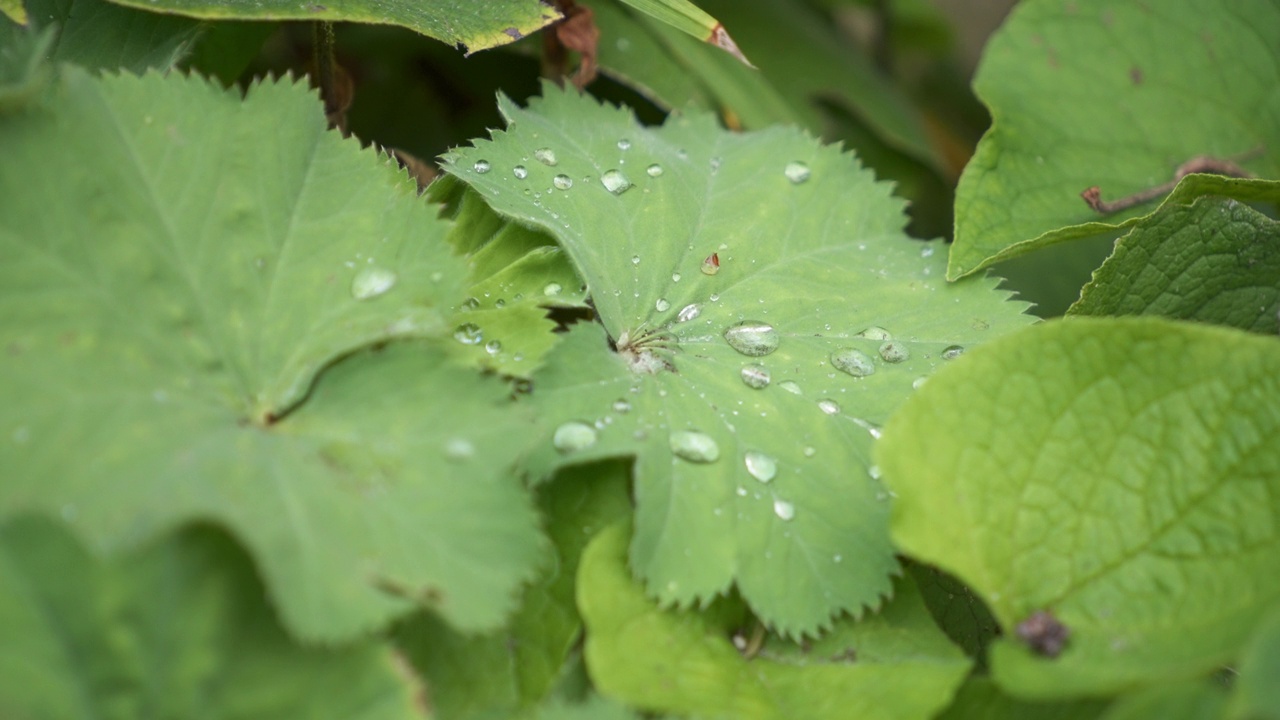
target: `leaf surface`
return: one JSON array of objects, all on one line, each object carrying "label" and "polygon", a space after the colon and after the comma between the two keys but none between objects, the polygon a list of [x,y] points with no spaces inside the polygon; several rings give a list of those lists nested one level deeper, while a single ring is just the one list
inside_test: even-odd
[{"label": "leaf surface", "polygon": [[397,671],[390,647],[372,639],[341,647],[305,648],[293,642],[278,623],[246,554],[225,535],[206,527],[187,530],[107,562],[93,555],[64,528],[45,519],[27,517],[0,524],[0,633],[6,639],[0,651],[0,715],[7,717],[297,717],[361,720],[387,720],[425,717],[414,705],[413,688]]},{"label": "leaf surface", "polygon": [[[519,222],[543,228],[557,237],[585,281],[602,324],[573,331],[549,356],[545,373],[535,378],[535,403],[561,442],[541,445],[530,462],[536,476],[559,465],[636,454],[638,521],[631,561],[662,602],[688,604],[739,587],[755,612],[787,634],[813,633],[837,613],[876,604],[895,565],[885,532],[886,498],[867,472],[870,442],[889,413],[941,361],[945,348],[971,345],[1030,321],[985,279],[960,286],[943,283],[940,245],[914,242],[902,235],[901,203],[847,156],[785,128],[743,135],[720,131],[708,114],[685,115],[654,131],[638,127],[628,112],[551,90],[528,111],[502,101],[511,127],[503,134],[447,155],[446,169],[476,188],[496,211]],[[742,322],[763,322],[778,346],[765,354],[745,354],[727,342]],[[832,356],[856,353],[873,373],[857,378],[834,367]],[[688,443],[704,444],[710,453],[699,459]],[[557,176],[573,179],[569,190],[556,190]],[[536,160],[553,152],[555,166]]]},{"label": "leaf surface", "polygon": [[[887,485],[899,494],[893,510],[893,538],[904,552],[951,572],[981,594],[1005,632],[991,648],[994,677],[1008,691],[1029,698],[1111,693],[1149,682],[1202,675],[1234,657],[1263,613],[1280,599],[1280,532],[1280,350],[1275,340],[1226,329],[1147,318],[1079,319],[1028,328],[979,349],[932,379],[889,423],[877,452]],[[1017,639],[1017,628],[1045,611],[1070,634],[1060,655],[1037,654]]]},{"label": "leaf surface", "polygon": [[[139,75],[148,69],[169,70],[188,53],[200,34],[201,24],[193,19],[163,15],[123,7],[101,0],[26,0],[33,31],[52,27],[53,39],[43,59],[55,62],[70,62],[91,70],[128,71]],[[0,17],[0,32],[4,32],[7,21]]]},{"label": "leaf surface", "polygon": [[1118,242],[1112,255],[1095,274],[1069,312],[1075,315],[1158,315],[1175,319],[1197,320],[1273,335],[1279,330],[1277,314],[1280,309],[1280,223],[1235,200],[1213,197],[1199,199],[1188,205],[1167,205],[1138,223],[1131,232]]},{"label": "leaf surface", "polygon": [[602,533],[587,549],[580,567],[578,597],[587,630],[586,655],[591,677],[604,694],[649,710],[707,717],[762,718],[849,718],[886,719],[927,718],[944,706],[968,670],[969,662],[934,626],[913,585],[904,579],[895,585],[895,598],[876,614],[856,623],[843,619],[833,634],[804,649],[774,638],[765,640],[757,657],[746,659],[730,640],[748,616],[728,603],[718,603],[706,612],[664,611],[654,604],[627,571],[627,527],[620,524]]},{"label": "leaf surface", "polygon": [[987,676],[973,675],[959,688],[952,702],[943,713],[937,716],[937,720],[1096,720],[1108,704],[1104,701],[1086,699],[1056,702],[1040,702],[1017,699],[1001,692],[997,685]]},{"label": "leaf surface", "polygon": [[1275,720],[1280,717],[1280,686],[1275,681],[1280,675],[1280,613],[1273,613],[1256,628],[1253,638],[1238,662],[1239,677],[1236,681],[1226,717],[1236,720]]},{"label": "leaf surface", "polygon": [[0,382],[0,464],[11,470],[0,490],[0,515],[31,510],[74,516],[76,529],[99,550],[134,545],[173,525],[201,518],[224,523],[250,547],[289,629],[307,638],[345,638],[422,604],[438,607],[447,621],[468,629],[494,628],[510,608],[517,585],[532,574],[540,545],[533,508],[509,467],[530,435],[525,418],[507,404],[508,386],[450,366],[438,347],[395,342],[380,352],[359,352],[363,346],[404,338],[444,336],[464,270],[442,241],[447,228],[394,166],[327,131],[315,94],[289,82],[255,86],[246,98],[179,75],[96,79],[71,68],[49,112],[0,119],[0,342],[7,360]]},{"label": "leaf surface", "polygon": [[[1280,99],[1273,91],[1280,79],[1280,35],[1261,30],[1280,25],[1280,3],[1273,0],[1245,3],[1198,0],[1176,3],[1115,3],[1099,0],[1065,3],[1054,0],[1021,3],[987,45],[975,82],[976,93],[991,110],[993,123],[961,178],[956,198],[956,235],[947,276],[954,279],[1036,247],[1109,232],[1153,211],[1148,204],[1110,216],[1099,216],[1080,199],[1080,192],[1097,185],[1108,201],[1170,181],[1179,166],[1197,156],[1234,157],[1264,148],[1262,155],[1243,162],[1243,167],[1261,177],[1280,178],[1275,128],[1280,126]],[[1189,177],[1182,182],[1191,197],[1216,192]],[[1235,180],[1233,197],[1242,200],[1256,181]]]}]

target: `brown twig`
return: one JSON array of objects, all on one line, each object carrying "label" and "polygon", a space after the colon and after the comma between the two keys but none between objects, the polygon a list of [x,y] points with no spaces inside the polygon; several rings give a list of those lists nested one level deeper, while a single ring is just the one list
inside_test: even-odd
[{"label": "brown twig", "polygon": [[1172,180],[1111,201],[1102,200],[1099,186],[1093,186],[1083,191],[1081,196],[1089,207],[1101,214],[1110,214],[1122,211],[1158,198],[1172,191],[1181,179],[1187,175],[1197,173],[1207,173],[1239,178],[1249,178],[1255,175],[1236,164],[1261,155],[1264,148],[1258,147],[1233,159],[1224,159],[1206,155],[1194,157],[1180,165],[1176,169]]}]

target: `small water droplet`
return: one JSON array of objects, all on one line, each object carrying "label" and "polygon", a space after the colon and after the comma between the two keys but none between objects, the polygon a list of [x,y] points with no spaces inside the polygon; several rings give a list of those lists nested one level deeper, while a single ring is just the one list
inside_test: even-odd
[{"label": "small water droplet", "polygon": [[741,378],[744,384],[754,389],[762,389],[768,386],[771,378],[769,370],[762,365],[757,364],[745,365],[741,370]]},{"label": "small water droplet", "polygon": [[803,454],[806,458],[810,458],[815,456],[816,452],[815,448],[811,446],[807,446],[803,448]]},{"label": "small water droplet", "polygon": [[717,253],[713,253],[705,258],[700,268],[702,273],[709,276],[717,274],[720,269],[720,260]]},{"label": "small water droplet", "polygon": [[909,349],[905,344],[895,341],[889,341],[881,344],[878,350],[879,354],[884,361],[888,363],[900,363],[910,358],[910,353]]},{"label": "small water droplet", "polygon": [[794,184],[799,184],[809,180],[811,173],[810,169],[805,163],[794,161],[787,164],[784,169],[784,175]]},{"label": "small water droplet", "polygon": [[876,326],[871,326],[856,334],[855,336],[877,341],[887,341],[892,340],[892,336],[887,330],[882,327]]},{"label": "small water droplet", "polygon": [[795,507],[790,503],[783,500],[775,499],[773,506],[775,514],[783,521],[791,521],[795,516]]},{"label": "small water droplet", "polygon": [[841,409],[840,405],[835,401],[828,399],[824,399],[818,402],[818,407],[826,414],[831,415],[835,415],[839,413]]},{"label": "small water droplet", "polygon": [[927,376],[921,376],[912,381],[912,388],[917,390],[921,388],[927,381]]},{"label": "small water droplet", "polygon": [[528,172],[526,168],[522,165],[518,165],[513,168],[513,175],[518,179],[524,179],[528,176]]},{"label": "small water droplet", "polygon": [[744,456],[744,464],[749,474],[757,480],[763,483],[769,483],[777,474],[777,461],[769,455],[755,451],[747,451]]},{"label": "small water droplet", "polygon": [[881,437],[882,433],[880,426],[865,419],[857,417],[850,418],[856,424],[866,430],[873,439],[878,439]]},{"label": "small water droplet", "polygon": [[444,449],[444,453],[446,458],[453,461],[464,461],[473,457],[475,453],[475,447],[468,439],[455,437],[446,441]]},{"label": "small water droplet", "polygon": [[833,557],[833,562],[836,563],[841,563],[843,558],[841,554],[835,554]]},{"label": "small water droplet", "polygon": [[755,357],[767,355],[777,350],[780,344],[780,335],[771,325],[762,322],[749,320],[740,322],[727,328],[724,332],[724,337],[730,346],[744,355]]},{"label": "small water droplet", "polygon": [[701,312],[701,305],[695,303],[687,305],[679,311],[677,318],[677,322],[688,322],[693,320],[700,316]]},{"label": "small water droplet", "polygon": [[486,160],[481,159],[475,162],[473,166],[474,171],[479,174],[483,174],[489,172],[491,168],[491,164]]},{"label": "small water droplet", "polygon": [[474,297],[468,297],[462,304],[462,308],[469,311],[477,309],[480,305],[480,301]]},{"label": "small water droplet", "polygon": [[677,272],[672,274],[672,281],[675,283],[681,282],[680,281],[682,277],[680,273]]},{"label": "small water droplet", "polygon": [[560,283],[552,282],[544,286],[543,291],[544,296],[554,296],[560,294],[563,288]]},{"label": "small water droplet", "polygon": [[716,302],[720,299],[720,295],[718,293],[714,293],[709,296],[710,303],[711,302]]},{"label": "small water droplet", "polygon": [[871,358],[865,354],[855,349],[846,347],[838,349],[832,352],[830,359],[832,366],[839,370],[855,377],[865,377],[875,373],[875,367]]},{"label": "small water droplet", "polygon": [[947,360],[952,360],[964,354],[965,350],[963,346],[957,345],[951,345],[943,350],[941,354],[942,359]]},{"label": "small water droplet", "polygon": [[712,463],[720,458],[720,450],[716,441],[707,434],[695,431],[676,431],[669,434],[669,445],[673,454],[687,461],[697,463]]},{"label": "small water droplet", "polygon": [[613,402],[612,407],[615,413],[626,414],[631,410],[631,403],[624,398],[621,398]]},{"label": "small water droplet", "polygon": [[659,164],[655,163],[648,166],[646,170],[647,174],[651,177],[658,177],[662,175],[664,171],[663,167]]},{"label": "small water droplet", "polygon": [[555,431],[553,437],[553,445],[557,451],[565,454],[579,451],[594,445],[598,437],[597,430],[590,425],[576,420],[560,425]]},{"label": "small water droplet", "polygon": [[630,149],[631,143],[629,139],[623,138],[618,141],[617,144],[618,149],[624,151]]},{"label": "small water droplet", "polygon": [[564,191],[570,189],[573,185],[573,180],[568,176],[563,174],[559,174],[553,177],[553,186],[557,189]]},{"label": "small water droplet", "polygon": [[802,390],[799,384],[793,381],[788,380],[779,383],[779,387],[793,394],[800,395],[802,394]]},{"label": "small water droplet", "polygon": [[930,246],[926,246],[921,249],[920,255],[925,258],[930,257],[934,254],[934,247]]},{"label": "small water droplet", "polygon": [[483,336],[481,328],[474,323],[465,323],[456,327],[453,333],[454,339],[460,343],[466,345],[476,345],[482,342]]},{"label": "small water droplet", "polygon": [[350,291],[355,300],[367,300],[381,295],[393,288],[397,281],[397,274],[390,270],[374,266],[368,266],[360,270],[353,278]]},{"label": "small water droplet", "polygon": [[549,148],[542,148],[535,150],[534,157],[540,162],[548,166],[555,166],[558,162],[555,152]]},{"label": "small water droplet", "polygon": [[633,186],[631,183],[619,170],[612,169],[605,172],[600,179],[603,186],[610,192],[616,195],[621,195]]},{"label": "small water droplet", "polygon": [[870,465],[867,469],[868,476],[873,480],[879,481],[882,477],[881,471],[878,465]]},{"label": "small water droplet", "polygon": [[641,261],[641,260],[640,256],[636,255],[631,258],[631,263],[634,265],[638,265]]},{"label": "small water droplet", "polygon": [[501,309],[505,307],[506,303],[505,299],[499,298],[494,303],[496,308]]},{"label": "small water droplet", "polygon": [[655,303],[655,309],[659,312],[665,312],[670,309],[670,302],[664,298],[659,298]]},{"label": "small water droplet", "polygon": [[492,340],[485,344],[485,350],[490,355],[496,355],[501,352],[502,348],[501,342],[497,340]]}]

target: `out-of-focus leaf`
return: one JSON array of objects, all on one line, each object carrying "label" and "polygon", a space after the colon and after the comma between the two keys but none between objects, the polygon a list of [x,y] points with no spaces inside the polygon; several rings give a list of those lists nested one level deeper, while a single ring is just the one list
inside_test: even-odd
[{"label": "out-of-focus leaf", "polygon": [[1107,705],[1106,701],[1086,699],[1054,702],[1032,701],[1014,698],[1002,692],[989,677],[971,676],[958,690],[952,702],[944,712],[937,716],[936,720],[1096,720]]},{"label": "out-of-focus leaf", "polygon": [[1280,636],[1280,612],[1274,612],[1255,629],[1254,636],[1238,661],[1239,677],[1235,683],[1227,715],[1232,720],[1280,720]]},{"label": "out-of-focus leaf", "polygon": [[[188,53],[200,34],[202,24],[192,19],[169,16],[122,7],[102,0],[26,0],[31,30],[53,29],[53,39],[42,58],[51,62],[69,62],[94,71],[110,71],[123,70],[138,74],[150,69],[165,71],[171,68]],[[0,17],[0,38],[10,22]]]},{"label": "out-of-focus leaf", "polygon": [[49,86],[49,82],[53,75],[53,68],[46,58],[48,51],[55,37],[54,29],[50,27],[39,30],[6,24],[0,19],[0,115],[20,110],[39,100]]},{"label": "out-of-focus leaf", "polygon": [[23,4],[23,0],[0,0],[0,14],[2,14],[15,23],[25,26],[28,22],[28,15]]}]

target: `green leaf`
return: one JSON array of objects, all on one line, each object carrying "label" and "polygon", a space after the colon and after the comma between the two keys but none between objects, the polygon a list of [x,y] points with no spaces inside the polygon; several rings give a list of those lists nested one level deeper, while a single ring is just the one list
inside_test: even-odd
[{"label": "green leaf", "polygon": [[[1199,155],[1230,158],[1265,147],[1267,152],[1242,164],[1262,177],[1280,177],[1280,153],[1275,152],[1280,109],[1273,92],[1280,55],[1280,35],[1257,30],[1280,25],[1280,3],[1273,0],[1244,4],[1204,0],[1174,3],[1113,3],[1106,0],[1085,0],[1067,4],[1053,0],[1022,2],[986,47],[974,90],[991,110],[994,122],[966,169],[956,192],[956,235],[947,277],[956,278],[1036,247],[1109,232],[1153,211],[1148,205],[1103,218],[1079,198],[1084,189],[1100,185],[1104,198],[1113,199],[1170,181],[1179,165]],[[1183,180],[1185,198],[1223,193],[1189,177]],[[1234,180],[1228,195],[1245,201],[1252,181]]]},{"label": "green leaf", "polygon": [[48,87],[53,76],[52,66],[45,60],[54,38],[53,28],[47,28],[41,31],[17,26],[5,26],[0,20],[0,115],[18,111],[28,107],[41,100]]},{"label": "green leaf", "polygon": [[1118,698],[1106,711],[1099,716],[1099,720],[1218,720],[1223,717],[1223,711],[1228,695],[1220,688],[1206,681],[1148,687]]},{"label": "green leaf", "polygon": [[690,36],[726,51],[747,66],[751,66],[750,62],[741,52],[722,24],[695,5],[687,0],[619,0],[635,9]]},{"label": "green leaf", "polygon": [[984,662],[987,645],[1000,633],[999,626],[990,611],[970,589],[953,577],[935,568],[910,562],[907,566],[913,580],[919,588],[923,601],[940,628],[971,657],[976,658],[980,665]]},{"label": "green leaf", "polygon": [[1107,706],[1107,702],[1087,699],[1058,702],[1040,702],[1017,699],[1002,693],[989,677],[971,676],[958,690],[954,699],[945,711],[937,716],[937,720],[1096,720]]},{"label": "green leaf", "polygon": [[[548,439],[530,460],[535,477],[559,465],[635,454],[638,517],[632,564],[664,604],[706,600],[736,584],[754,611],[789,636],[815,632],[837,613],[876,604],[896,566],[886,532],[887,508],[877,482],[865,474],[876,428],[952,345],[971,345],[1030,321],[986,280],[957,286],[943,283],[940,245],[912,242],[902,235],[901,203],[847,156],[787,128],[739,135],[718,129],[708,114],[688,114],[652,130],[639,127],[630,113],[551,89],[528,111],[501,103],[512,124],[504,134],[447,155],[446,169],[474,186],[494,209],[520,223],[544,228],[557,237],[587,283],[602,324],[569,333],[535,381],[534,402],[543,414]],[[777,351],[755,357],[733,349],[724,333],[742,321],[768,321]],[[859,378],[835,369],[832,354],[854,350],[874,359],[875,374]],[[771,374],[771,384],[756,390],[742,380],[761,366]],[[718,451],[699,463],[688,443],[706,438]],[[561,431],[562,451],[554,449],[551,434],[566,422],[577,423]],[[555,167],[533,160],[544,149],[556,155]],[[714,253],[721,264],[713,276],[701,270]],[[558,174],[574,180],[569,190],[553,189]],[[573,443],[590,445],[567,455]],[[624,352],[611,352],[606,336]]]},{"label": "green leaf", "polygon": [[631,507],[626,487],[630,469],[626,463],[601,463],[570,468],[539,488],[539,503],[555,548],[554,560],[526,590],[521,607],[504,630],[480,636],[459,633],[431,615],[423,614],[404,624],[396,633],[397,642],[425,679],[434,710],[440,718],[528,717],[547,708],[545,701],[580,635],[581,625],[574,599],[576,573],[583,548],[602,528],[628,515]]},{"label": "green leaf", "polygon": [[[899,494],[893,510],[893,537],[902,551],[953,573],[982,596],[1006,632],[991,648],[994,677],[1009,691],[1028,698],[1113,693],[1146,682],[1203,674],[1235,657],[1262,615],[1280,599],[1280,576],[1274,570],[1280,539],[1272,530],[1280,516],[1280,353],[1275,340],[1230,330],[1150,318],[1080,319],[1029,328],[980,348],[935,377],[899,410],[886,428],[877,453],[887,485]],[[1038,655],[1015,637],[1017,627],[1042,611],[1049,613],[1070,633],[1061,656]]]},{"label": "green leaf", "polygon": [[24,7],[23,0],[0,0],[0,14],[2,14],[17,24],[24,25],[28,24],[28,15]]},{"label": "green leaf", "polygon": [[[102,0],[26,0],[33,30],[52,29],[53,41],[42,57],[51,62],[70,62],[91,70],[125,71],[140,74],[149,69],[168,70],[189,53],[201,32],[201,23],[191,19],[162,15],[121,7]],[[0,34],[8,22],[0,17]]]},{"label": "green leaf", "polygon": [[1236,681],[1227,716],[1233,720],[1280,720],[1280,686],[1276,682],[1276,678],[1280,678],[1280,613],[1274,612],[1259,625],[1238,663],[1239,677]]},{"label": "green leaf", "polygon": [[389,0],[382,2],[363,0],[326,4],[322,2],[301,3],[284,0],[259,0],[251,4],[232,0],[111,0],[125,6],[204,19],[225,20],[300,20],[397,25],[459,47],[466,52],[473,52],[513,42],[562,18],[559,11],[537,0],[487,0],[479,4],[473,0]]},{"label": "green leaf", "polygon": [[730,602],[718,602],[704,612],[664,611],[653,604],[627,570],[626,552],[628,529],[624,523],[606,530],[588,547],[579,570],[578,602],[587,628],[586,656],[590,674],[602,693],[646,709],[705,717],[762,718],[927,718],[944,706],[968,670],[968,660],[935,628],[912,583],[903,579],[895,584],[895,598],[876,614],[856,623],[843,619],[832,635],[803,648],[774,638],[765,641],[755,658],[744,657],[730,639],[748,617]]},{"label": "green leaf", "polygon": [[288,82],[254,86],[245,97],[181,75],[96,79],[70,67],[48,112],[0,118],[0,344],[7,360],[0,382],[0,465],[10,470],[0,489],[0,516],[30,509],[75,515],[80,534],[105,550],[136,544],[175,524],[202,518],[226,524],[251,549],[290,629],[306,638],[342,639],[423,604],[438,607],[448,621],[466,629],[493,628],[511,607],[516,586],[532,574],[540,545],[532,505],[509,467],[529,436],[526,416],[508,406],[509,387],[447,365],[440,349],[404,342],[347,357],[365,345],[449,332],[444,319],[464,271],[442,240],[447,228],[394,165],[327,130],[315,94]]},{"label": "green leaf", "polygon": [[294,643],[278,624],[248,557],[227,536],[206,527],[184,531],[107,562],[86,551],[65,528],[43,519],[23,518],[0,525],[0,633],[6,639],[0,649],[0,715],[9,718],[131,717],[294,717],[373,720],[424,717],[414,706],[414,688],[401,677],[389,647],[371,639],[342,647],[304,648]]},{"label": "green leaf", "polygon": [[1115,252],[1099,270],[1069,312],[1078,315],[1157,315],[1177,319],[1191,319],[1274,335],[1277,331],[1277,312],[1280,308],[1280,223],[1232,199],[1201,198],[1188,205],[1167,205],[1143,220],[1116,245]]}]

